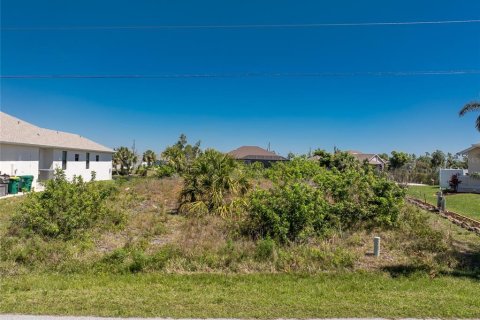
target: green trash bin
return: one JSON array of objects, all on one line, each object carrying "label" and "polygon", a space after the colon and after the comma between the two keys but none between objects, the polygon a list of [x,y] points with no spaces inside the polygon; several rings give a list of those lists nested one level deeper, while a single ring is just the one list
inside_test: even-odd
[{"label": "green trash bin", "polygon": [[32,188],[32,184],[33,182],[34,176],[28,175],[24,175],[26,176],[20,176],[21,182],[21,191],[25,191],[30,192]]},{"label": "green trash bin", "polygon": [[11,194],[17,194],[19,190],[18,189],[20,178],[18,177],[10,177],[10,179],[8,185],[8,193]]}]

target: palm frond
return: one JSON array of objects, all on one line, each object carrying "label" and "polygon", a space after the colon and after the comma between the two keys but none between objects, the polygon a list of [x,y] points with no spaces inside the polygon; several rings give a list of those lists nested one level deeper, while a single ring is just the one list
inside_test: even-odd
[{"label": "palm frond", "polygon": [[480,115],[476,120],[476,127],[479,132],[480,130]]},{"label": "palm frond", "polygon": [[178,211],[184,214],[191,214],[200,216],[208,213],[208,206],[202,201],[194,201],[196,202],[186,203],[181,205]]},{"label": "palm frond", "polygon": [[464,107],[460,110],[459,115],[459,116],[463,116],[469,112],[474,111],[480,110],[480,102],[478,101],[473,101],[464,105]]}]

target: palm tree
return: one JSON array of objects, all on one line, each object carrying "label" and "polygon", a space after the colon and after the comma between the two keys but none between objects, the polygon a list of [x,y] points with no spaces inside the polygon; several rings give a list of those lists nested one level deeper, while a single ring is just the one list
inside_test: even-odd
[{"label": "palm tree", "polygon": [[182,174],[186,171],[191,164],[202,152],[199,141],[193,145],[189,144],[185,135],[181,134],[176,144],[168,147],[162,152],[162,156],[172,168],[174,168],[177,173]]},{"label": "palm tree", "polygon": [[154,151],[150,150],[146,150],[143,154],[143,156],[142,161],[147,163],[148,168],[149,167],[153,164],[155,163],[156,159],[156,155]]},{"label": "palm tree", "polygon": [[[463,116],[468,113],[474,111],[480,111],[480,101],[472,101],[472,102],[465,104],[463,108],[460,110],[459,115],[462,116]],[[476,127],[479,132],[480,130],[480,115],[476,120]]]},{"label": "palm tree", "polygon": [[121,147],[117,149],[116,148],[113,157],[113,166],[116,171],[120,170],[120,175],[126,175],[130,174],[137,161],[137,155],[127,147]]},{"label": "palm tree", "polygon": [[212,149],[208,149],[197,158],[184,176],[184,186],[181,194],[180,211],[204,214],[209,213],[224,216],[232,212],[240,199],[250,188],[250,184],[243,171],[241,166],[231,156],[224,154]]}]

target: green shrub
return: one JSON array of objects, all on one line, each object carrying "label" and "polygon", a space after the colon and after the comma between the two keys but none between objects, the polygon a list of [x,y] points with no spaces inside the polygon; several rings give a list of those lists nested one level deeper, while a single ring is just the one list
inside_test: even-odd
[{"label": "green shrub", "polygon": [[81,177],[74,177],[70,183],[62,171],[57,171],[53,180],[47,181],[44,192],[29,194],[21,204],[17,213],[13,216],[10,229],[11,234],[28,235],[36,234],[48,238],[70,239],[92,228],[101,224],[105,226],[121,223],[124,219],[123,214],[112,209],[107,203],[107,199],[115,193],[116,189],[113,183],[84,182]]},{"label": "green shrub", "polygon": [[[410,207],[403,211],[401,218],[400,230],[405,237],[403,242],[407,242],[403,249],[412,254],[417,254],[426,252],[436,254],[445,253],[449,247],[448,243],[449,239],[448,235],[443,231],[432,228],[429,222],[429,216],[420,212],[414,208]],[[408,242],[405,240],[414,240]]]},{"label": "green shrub", "polygon": [[251,179],[260,179],[264,177],[267,172],[262,162],[254,162],[250,164],[243,164],[243,169],[245,172],[246,176],[247,176]]},{"label": "green shrub", "polygon": [[400,187],[383,176],[375,173],[367,168],[360,168],[360,169],[340,171],[335,169],[331,170],[326,170],[317,175],[313,180],[317,187],[325,193],[330,200],[331,211],[339,220],[343,228],[350,228],[360,224],[364,224],[372,227],[384,225],[385,226],[391,226],[395,224],[401,209],[404,203],[405,190]]},{"label": "green shrub", "polygon": [[166,266],[168,262],[178,256],[180,256],[180,252],[178,248],[172,245],[165,245],[151,256],[149,262],[151,268],[155,270],[163,270]]},{"label": "green shrub", "polygon": [[255,250],[255,258],[260,261],[264,261],[273,258],[275,251],[275,241],[270,238],[265,238],[267,239],[262,239],[258,241]]},{"label": "green shrub", "polygon": [[134,250],[132,253],[132,261],[129,265],[128,268],[131,273],[137,273],[143,270],[147,265],[149,259],[148,258],[144,252],[140,250]]},{"label": "green shrub", "polygon": [[280,242],[293,241],[300,239],[305,239],[314,234],[320,235],[329,227],[328,214],[328,204],[320,190],[308,185],[300,183],[294,183],[276,187],[270,190],[257,190],[250,195],[246,231],[256,237],[270,237]]},{"label": "green shrub", "polygon": [[[405,190],[367,166],[362,166],[358,163],[353,167],[343,166],[343,170],[339,170],[335,165],[330,168],[323,167],[314,161],[297,158],[290,162],[275,165],[269,172],[275,184],[271,190],[257,190],[250,194],[247,207],[246,232],[256,237],[270,237],[281,242],[302,240],[312,236],[324,235],[334,228],[343,230],[359,227],[393,226],[397,222],[399,213],[404,203]],[[348,163],[351,159],[344,154],[340,154],[337,165]]]},{"label": "green shrub", "polygon": [[179,250],[174,245],[167,245],[163,246],[155,252],[147,254],[142,244],[127,245],[123,248],[119,248],[106,255],[98,261],[94,263],[94,270],[102,272],[106,271],[116,273],[135,273],[149,271],[159,271],[163,270],[169,261],[180,254]]},{"label": "green shrub", "polygon": [[156,167],[155,168],[155,176],[159,178],[170,177],[174,175],[175,173],[176,172],[174,167],[173,166],[166,164],[168,165],[163,165]]},{"label": "green shrub", "polygon": [[287,162],[282,161],[274,163],[271,167],[266,170],[266,176],[276,184],[280,184],[292,182],[302,182],[310,180],[322,170],[322,169],[317,162],[309,160],[304,157],[297,157]]}]

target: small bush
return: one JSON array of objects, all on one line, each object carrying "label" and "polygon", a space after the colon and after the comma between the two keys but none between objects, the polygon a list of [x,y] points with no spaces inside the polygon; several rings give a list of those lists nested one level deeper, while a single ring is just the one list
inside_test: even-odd
[{"label": "small bush", "polygon": [[329,228],[328,213],[328,205],[321,192],[317,189],[308,185],[299,183],[295,183],[268,190],[258,190],[252,193],[249,199],[248,216],[246,224],[246,231],[256,237],[264,238],[270,237],[280,242],[293,241],[301,239],[305,239],[314,234],[319,235]]},{"label": "small bush", "polygon": [[70,239],[81,234],[102,222],[103,225],[119,224],[124,220],[122,213],[117,212],[107,205],[107,199],[115,193],[116,189],[114,184],[106,184],[94,182],[84,182],[81,177],[74,177],[70,183],[62,171],[57,171],[54,178],[46,183],[45,192],[29,194],[12,219],[12,223],[10,228],[11,234],[26,235],[36,234],[48,238]]},{"label": "small bush", "polygon": [[174,167],[170,165],[166,164],[168,165],[163,165],[156,167],[155,168],[155,176],[159,178],[169,177],[173,176],[176,172]]},{"label": "small bush", "polygon": [[459,178],[459,174],[454,174],[453,176],[452,174],[450,181],[449,180],[449,185],[452,191],[456,193],[458,190],[459,186],[462,182]]},{"label": "small bush", "polygon": [[258,241],[255,250],[255,258],[260,261],[264,261],[273,258],[275,251],[275,243],[272,239],[268,238],[266,238]]},{"label": "small bush", "polygon": [[144,252],[139,250],[136,250],[132,252],[132,261],[129,265],[128,268],[131,273],[137,273],[143,270],[147,265],[149,259],[148,258]]},{"label": "small bush", "polygon": [[[402,234],[406,237],[402,242],[406,243],[404,248],[408,253],[416,255],[425,253],[440,254],[445,253],[449,247],[448,241],[449,241],[447,234],[445,232],[432,228],[429,222],[429,216],[420,212],[416,209],[409,207],[403,211],[400,227]],[[405,240],[414,240],[408,242]]]}]

